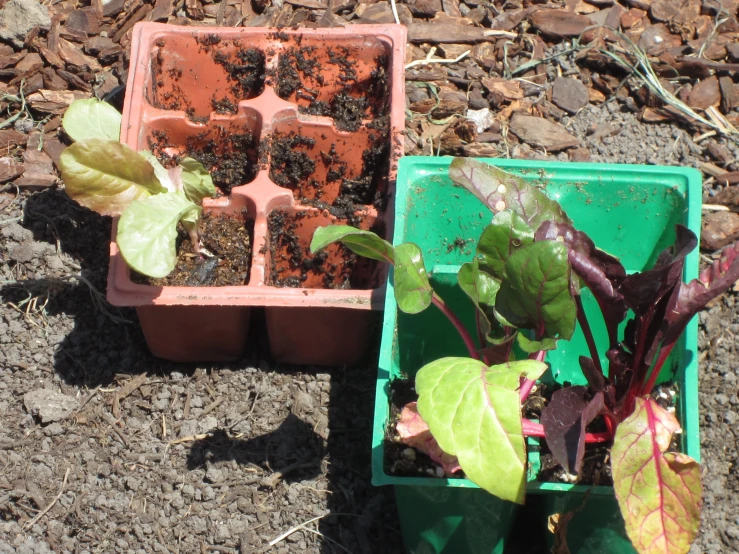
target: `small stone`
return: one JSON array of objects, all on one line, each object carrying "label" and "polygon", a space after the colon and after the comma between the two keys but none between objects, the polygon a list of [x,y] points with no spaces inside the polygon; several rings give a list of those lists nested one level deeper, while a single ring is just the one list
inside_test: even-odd
[{"label": "small stone", "polygon": [[199,422],[199,428],[201,433],[208,433],[218,428],[218,421],[216,417],[212,416],[206,416],[203,420]]},{"label": "small stone", "polygon": [[43,424],[58,421],[64,418],[77,408],[78,404],[77,400],[72,397],[47,389],[38,389],[24,394],[24,405],[29,413],[39,417]]},{"label": "small stone", "polygon": [[589,97],[588,88],[580,81],[573,78],[561,77],[556,79],[553,85],[552,96],[552,102],[559,107],[573,115],[589,104]]},{"label": "small stone", "polygon": [[401,452],[401,456],[405,459],[411,461],[415,461],[416,459],[416,451],[412,448],[406,448]]},{"label": "small stone", "polygon": [[211,483],[217,483],[223,480],[223,471],[213,466],[208,468],[205,476],[206,480]]},{"label": "small stone", "polygon": [[0,39],[12,42],[17,48],[21,48],[28,33],[36,26],[47,27],[51,25],[51,20],[49,16],[49,10],[47,6],[43,5],[36,0],[9,0],[0,11]]},{"label": "small stone", "polygon": [[491,111],[489,108],[484,108],[479,110],[467,109],[466,117],[475,123],[477,132],[482,133],[494,124],[495,120]]},{"label": "small stone", "polygon": [[733,426],[734,425],[739,421],[739,414],[737,414],[737,412],[729,410],[724,415],[724,421],[728,424]]}]

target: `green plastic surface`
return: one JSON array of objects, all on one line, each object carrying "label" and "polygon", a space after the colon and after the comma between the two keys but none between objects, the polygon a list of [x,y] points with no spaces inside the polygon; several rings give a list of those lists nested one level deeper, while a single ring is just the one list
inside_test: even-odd
[{"label": "green plastic surface", "polygon": [[[395,485],[405,542],[409,551],[453,554],[502,552],[514,506],[491,497],[485,503],[490,525],[498,525],[497,541],[471,533],[466,527],[479,525],[470,521],[481,490],[466,479],[394,477],[384,471],[383,443],[389,414],[389,381],[403,375],[411,377],[426,363],[443,356],[466,355],[464,345],[444,316],[433,307],[415,316],[397,312],[391,281],[387,289],[377,387],[373,441],[373,485]],[[681,223],[700,235],[701,175],[692,168],[603,164],[559,163],[519,160],[489,159],[482,160],[529,178],[560,203],[578,228],[588,233],[598,247],[620,258],[628,272],[649,268],[660,252],[674,242],[674,224]],[[447,175],[450,157],[404,157],[400,161],[397,183],[394,244],[412,241],[421,247],[432,285],[470,329],[474,329],[473,307],[455,282],[459,266],[474,256],[474,243],[493,216],[490,211],[470,193],[452,183]],[[530,479],[526,493],[547,495],[539,524],[546,526],[547,515],[586,504],[569,524],[568,539],[571,552],[634,553],[623,533],[623,521],[617,509],[612,488],[537,482]],[[674,380],[679,390],[678,414],[683,427],[682,450],[699,461],[699,440],[697,388],[697,318],[693,319],[663,370],[659,380]],[[577,358],[588,350],[579,327],[569,343],[561,341],[557,350],[546,356],[552,370],[543,377],[561,382],[585,383]],[[607,340],[596,303],[586,290],[582,298],[600,351],[604,355]],[[684,278],[688,281],[698,276],[698,251],[693,251],[686,259]],[[421,499],[447,495],[450,500],[448,505]],[[471,495],[465,501],[464,488]]]}]

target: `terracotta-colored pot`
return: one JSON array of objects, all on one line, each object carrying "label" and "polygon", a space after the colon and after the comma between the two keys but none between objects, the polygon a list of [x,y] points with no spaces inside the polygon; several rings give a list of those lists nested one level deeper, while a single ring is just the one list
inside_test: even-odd
[{"label": "terracotta-colored pot", "polygon": [[[334,246],[327,250],[331,276],[303,271],[270,240],[270,214],[282,212],[294,223],[296,240],[305,254],[314,228],[337,221],[382,231],[387,239],[391,237],[396,164],[402,154],[405,104],[403,68],[406,27],[393,25],[358,25],[337,29],[189,28],[142,22],[134,27],[127,93],[123,113],[121,140],[137,150],[151,149],[160,157],[194,154],[208,166],[224,196],[203,201],[206,212],[229,215],[244,213],[253,228],[252,256],[249,280],[241,286],[213,287],[154,287],[134,283],[115,243],[114,226],[107,298],[113,305],[136,306],[148,344],[156,356],[179,361],[232,360],[244,354],[250,307],[265,307],[271,353],[278,361],[324,365],[351,364],[359,359],[366,348],[373,310],[382,310],[386,270],[382,264],[369,264]],[[349,191],[357,205],[354,214],[331,204]],[[351,114],[334,121],[330,115]]]}]

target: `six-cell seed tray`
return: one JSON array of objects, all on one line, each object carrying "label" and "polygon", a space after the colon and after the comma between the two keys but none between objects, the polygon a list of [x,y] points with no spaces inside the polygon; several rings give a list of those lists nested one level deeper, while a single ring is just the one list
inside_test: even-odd
[{"label": "six-cell seed tray", "polygon": [[165,166],[189,155],[210,169],[220,196],[203,202],[205,214],[236,219],[249,236],[250,256],[242,283],[226,286],[156,286],[132,274],[116,247],[114,225],[107,299],[116,306],[135,306],[148,344],[155,356],[177,361],[233,360],[244,354],[252,307],[264,307],[271,353],[277,361],[333,366],[356,362],[365,351],[373,310],[383,309],[385,264],[367,262],[336,244],[314,258],[308,249],[315,228],[334,223],[347,223],[392,237],[396,164],[403,150],[404,104],[403,62],[406,39],[405,27],[392,25],[357,25],[339,29],[184,28],[144,22],[134,28],[121,140],[136,150],[151,150]]}]

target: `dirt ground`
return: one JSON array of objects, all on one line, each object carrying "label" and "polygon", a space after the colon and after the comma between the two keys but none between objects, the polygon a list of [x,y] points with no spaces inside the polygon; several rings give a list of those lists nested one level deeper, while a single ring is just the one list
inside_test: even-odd
[{"label": "dirt ground", "polygon": [[[0,552],[38,553],[45,552],[348,552],[356,553],[401,552],[401,542],[391,489],[371,487],[369,450],[376,350],[361,367],[324,369],[278,366],[265,359],[263,346],[256,339],[248,358],[232,364],[187,366],[154,359],[147,351],[133,310],[108,307],[100,296],[105,289],[110,221],[77,206],[58,190],[17,194],[7,189],[2,193],[0,347]],[[735,333],[739,332],[739,301],[730,292],[701,316],[701,430],[706,493],[701,534],[691,553],[739,552],[739,477],[736,470],[738,409]],[[636,137],[677,140],[677,150],[653,153],[659,163],[690,161],[690,139],[674,126],[645,126],[633,121],[622,139],[636,148]],[[44,424],[31,414],[34,390],[60,393],[75,406],[64,419]],[[566,123],[575,132],[604,114],[591,109]],[[644,149],[614,153],[602,148],[603,161],[622,161],[624,156],[641,156]],[[303,523],[306,527],[282,539],[282,534]],[[625,116],[617,111],[609,117],[618,124]]]}]

